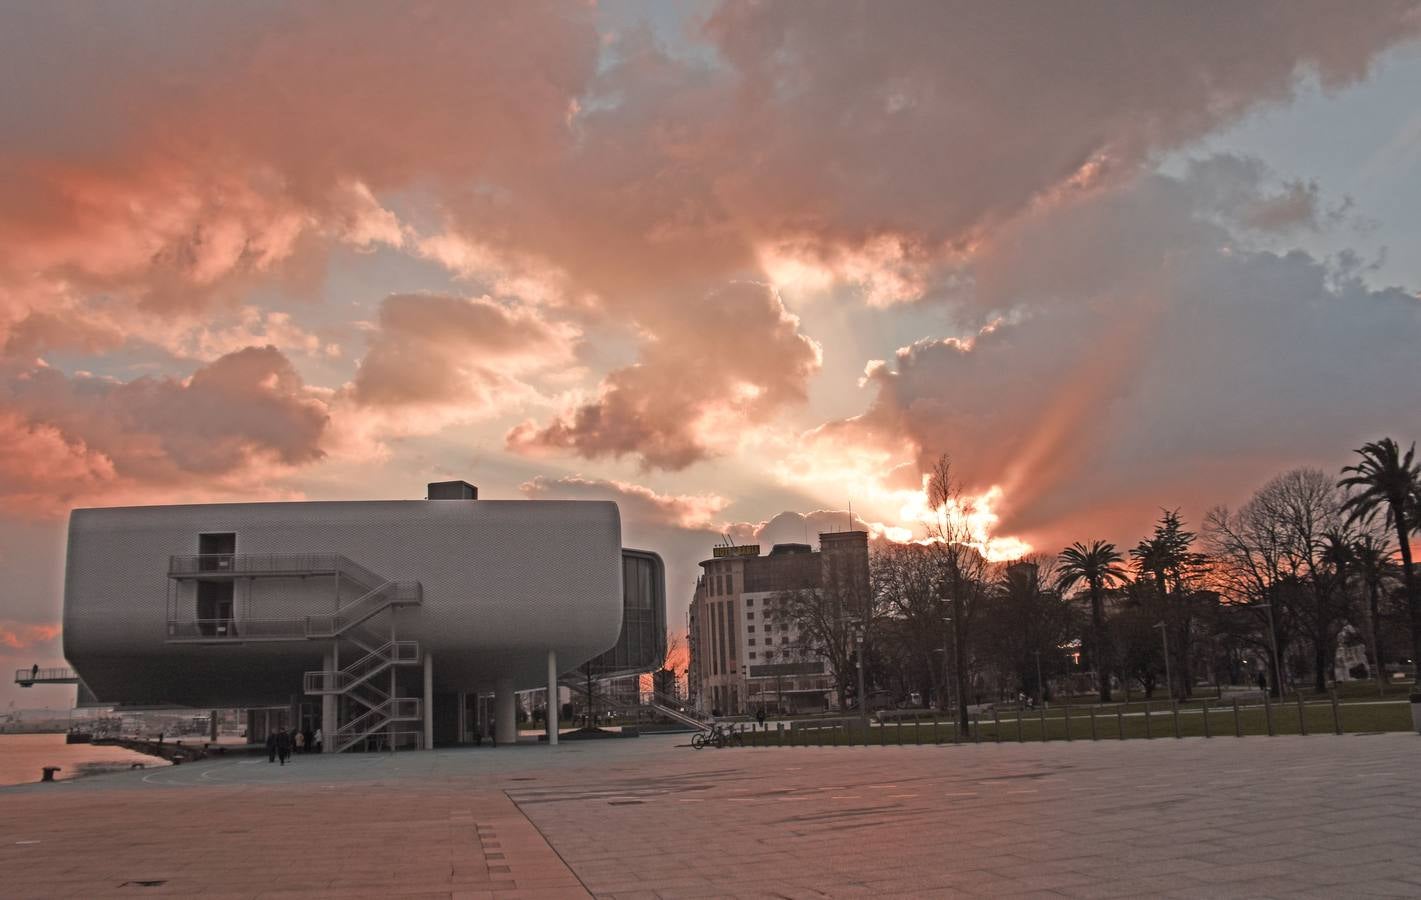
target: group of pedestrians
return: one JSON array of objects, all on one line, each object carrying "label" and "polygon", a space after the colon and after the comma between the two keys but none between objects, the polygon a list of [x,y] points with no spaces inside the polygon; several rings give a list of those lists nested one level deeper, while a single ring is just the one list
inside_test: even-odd
[{"label": "group of pedestrians", "polygon": [[323,736],[321,729],[289,730],[283,728],[268,735],[266,746],[269,756],[269,763],[278,761],[284,766],[293,753],[322,752]]}]

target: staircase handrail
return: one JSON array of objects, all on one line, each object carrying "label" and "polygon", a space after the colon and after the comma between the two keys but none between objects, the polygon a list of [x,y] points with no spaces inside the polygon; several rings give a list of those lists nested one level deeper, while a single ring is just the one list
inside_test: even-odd
[{"label": "staircase handrail", "polygon": [[377,707],[352,719],[337,730],[336,737],[338,742],[353,736],[358,737],[378,731],[380,727],[392,721],[418,719],[420,715],[420,698],[392,698]]},{"label": "staircase handrail", "polygon": [[305,693],[321,693],[327,691],[343,693],[393,665],[416,663],[419,659],[419,645],[417,641],[407,640],[390,641],[366,654],[340,670],[318,670],[305,672],[303,680]]}]

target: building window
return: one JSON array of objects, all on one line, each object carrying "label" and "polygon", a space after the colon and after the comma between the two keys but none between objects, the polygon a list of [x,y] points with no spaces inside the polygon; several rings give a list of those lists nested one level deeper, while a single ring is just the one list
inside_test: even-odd
[{"label": "building window", "polygon": [[[758,657],[755,651],[750,651],[748,655],[750,660],[754,660]],[[758,688],[756,688],[756,692],[758,692]]]},{"label": "building window", "polygon": [[751,611],[747,611],[746,616],[747,620],[753,621],[755,614]]},{"label": "building window", "polygon": [[782,636],[780,641],[782,645],[787,644],[789,640],[787,636],[783,637]]},{"label": "building window", "polygon": [[754,605],[754,598],[746,598],[746,603],[747,607]]},{"label": "building window", "polygon": [[733,574],[728,572],[725,577],[726,593],[734,593],[733,582]]},{"label": "building window", "polygon": [[788,623],[781,623],[779,627],[780,631],[788,631]]},{"label": "building window", "polygon": [[756,646],[756,638],[749,638],[747,641],[747,646]]},{"label": "building window", "polygon": [[755,633],[755,625],[751,625],[747,627],[747,632],[751,634]]}]

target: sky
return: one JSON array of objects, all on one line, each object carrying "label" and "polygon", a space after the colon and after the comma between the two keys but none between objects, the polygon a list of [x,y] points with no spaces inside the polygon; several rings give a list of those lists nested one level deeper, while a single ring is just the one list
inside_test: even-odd
[{"label": "sky", "polygon": [[[421,498],[427,481],[465,478],[486,498],[601,498],[620,502],[625,542],[667,559],[670,621],[681,624],[699,561],[723,538],[772,545],[854,525],[895,541],[923,536],[928,468],[946,453],[983,548],[999,559],[1097,538],[1131,546],[1165,507],[1196,524],[1211,505],[1237,503],[1276,472],[1303,464],[1336,471],[1365,440],[1421,438],[1421,104],[1421,5],[1416,2],[1082,3],[537,2],[38,4],[0,1],[0,654],[10,668],[63,663],[59,631],[66,515],[74,507],[182,502]],[[67,702],[65,689],[14,689],[4,678],[0,699],[22,707]]]}]

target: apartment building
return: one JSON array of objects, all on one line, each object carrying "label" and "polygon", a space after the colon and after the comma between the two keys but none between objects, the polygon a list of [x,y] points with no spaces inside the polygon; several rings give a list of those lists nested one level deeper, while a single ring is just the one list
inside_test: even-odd
[{"label": "apartment building", "polygon": [[706,714],[749,715],[763,707],[769,715],[824,711],[834,700],[834,674],[790,613],[790,598],[798,592],[820,590],[833,579],[852,579],[866,590],[868,581],[868,535],[864,531],[821,533],[819,550],[797,543],[776,544],[763,557],[759,545],[714,547],[712,559],[704,560],[688,616],[689,676],[690,702]]}]

